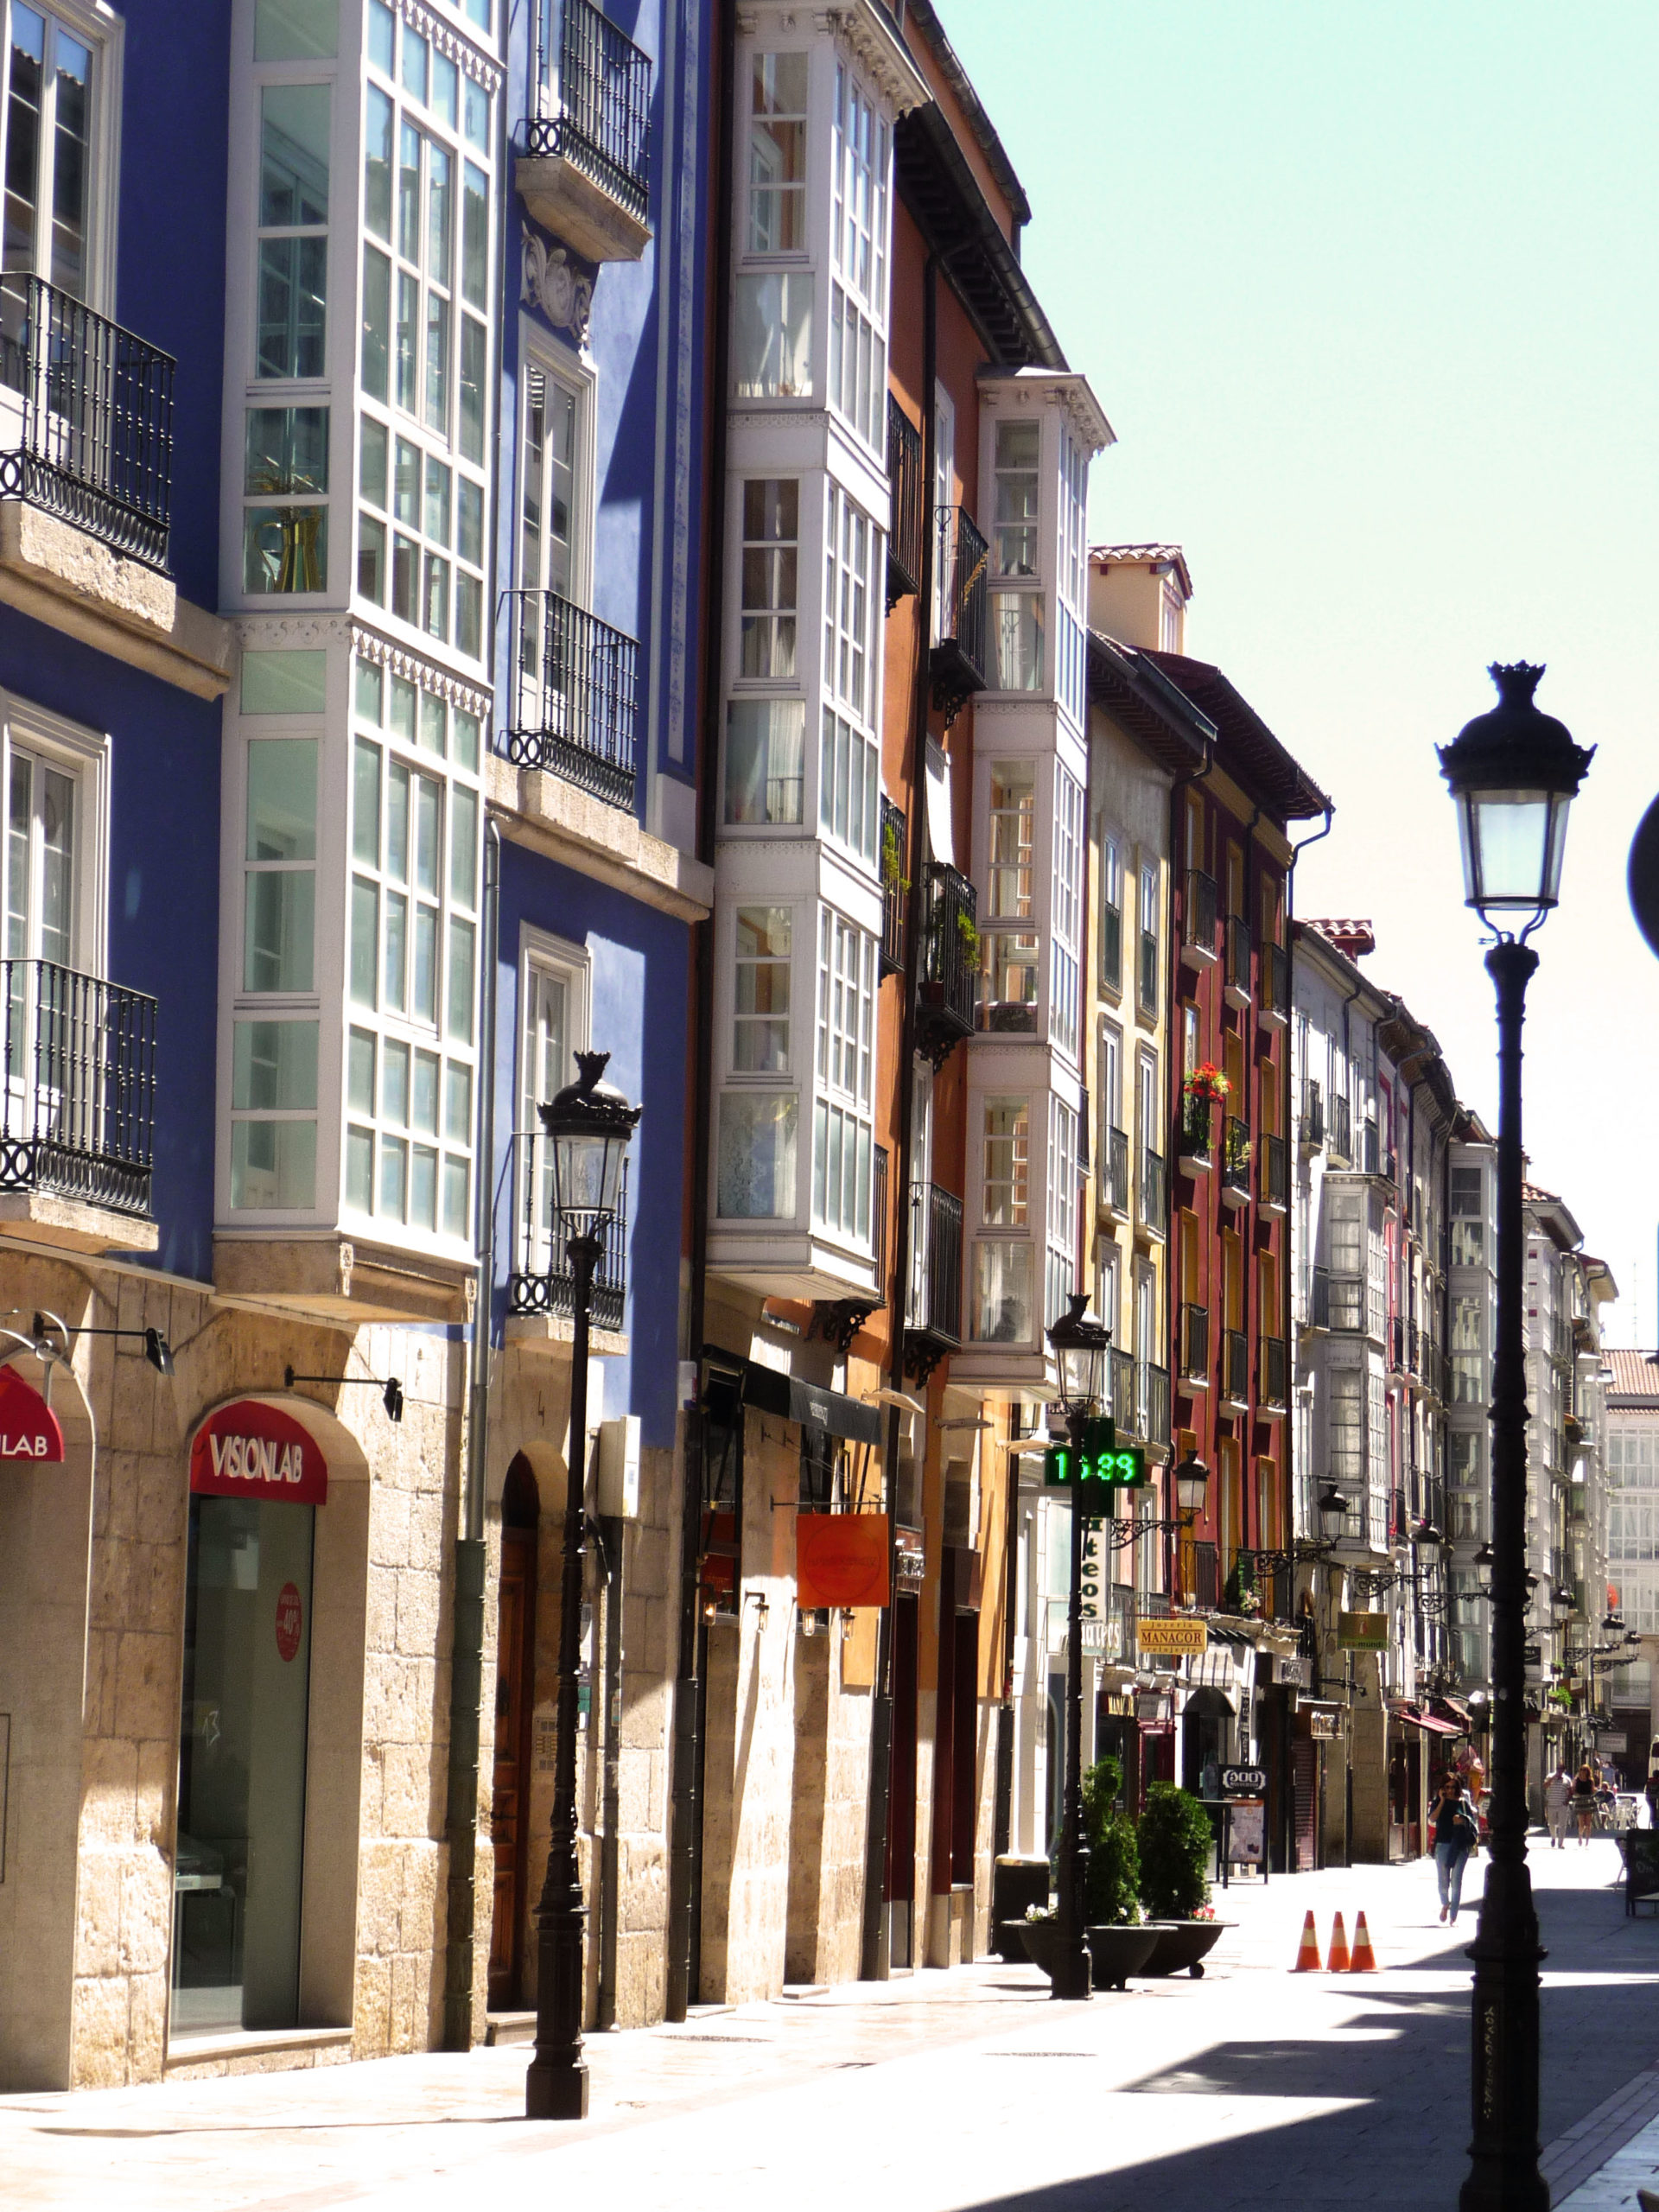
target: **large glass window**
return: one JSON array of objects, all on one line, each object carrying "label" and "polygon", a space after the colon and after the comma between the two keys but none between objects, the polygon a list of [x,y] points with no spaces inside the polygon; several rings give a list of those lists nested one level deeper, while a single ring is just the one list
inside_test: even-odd
[{"label": "large glass window", "polygon": [[790,1069],[791,964],[792,929],[790,908],[765,906],[740,908],[735,918],[735,976],[732,1070],[741,1074],[787,1074]]},{"label": "large glass window", "polygon": [[314,1506],[253,1498],[195,1495],[189,1508],[172,1956],[172,2025],[175,2032],[291,2029],[297,2024],[312,1600]]},{"label": "large glass window", "polygon": [[1054,1043],[1075,1059],[1077,1052],[1080,995],[1084,830],[1084,794],[1082,785],[1062,766],[1055,765],[1052,935],[1053,951],[1051,1032]]},{"label": "large glass window", "polygon": [[1029,1102],[1024,1097],[988,1096],[983,1103],[982,1205],[983,1220],[987,1226],[1024,1229],[1028,1225],[1029,1191]]},{"label": "large glass window", "polygon": [[881,534],[836,486],[828,487],[823,681],[826,695],[820,768],[820,824],[873,866],[874,861],[880,779],[874,719],[880,671]]},{"label": "large glass window", "polygon": [[876,939],[826,908],[820,909],[818,944],[813,1201],[814,1219],[861,1243],[869,1241],[874,1084],[874,1021]]},{"label": "large glass window", "polygon": [[805,53],[756,54],[752,64],[748,222],[746,249],[753,256],[779,255],[804,251],[809,58]]},{"label": "large glass window", "polygon": [[887,259],[889,147],[887,127],[849,69],[837,63],[831,168],[832,229],[829,379],[830,404],[874,450],[885,451],[887,375],[886,372]]},{"label": "large glass window", "polygon": [[247,750],[244,990],[251,994],[310,992],[314,987],[318,740],[312,738],[277,738],[251,741]]},{"label": "large glass window", "polygon": [[260,160],[258,200],[258,322],[256,372],[262,379],[321,378],[326,372],[326,321],[329,208],[331,90],[327,85],[277,84],[260,87]]},{"label": "large glass window", "polygon": [[315,1205],[319,1024],[315,1020],[237,1020],[232,1026],[232,1151],[231,1203],[233,1209],[308,1210]]},{"label": "large glass window", "polygon": [[990,768],[987,900],[981,919],[981,1027],[990,1031],[1034,1033],[1037,1020],[1040,938],[1035,929],[1004,926],[1013,921],[1029,923],[1033,914],[1033,871],[1035,834],[1035,773],[1033,762],[1018,760],[994,762]]},{"label": "large glass window", "polygon": [[1034,1246],[1026,1239],[981,1238],[975,1241],[973,1323],[972,1332],[975,1342],[1027,1344],[1033,1337],[1033,1284]]},{"label": "large glass window", "polygon": [[20,334],[23,288],[15,281],[27,272],[38,275],[79,300],[87,297],[92,181],[93,176],[94,52],[85,41],[50,12],[10,0],[3,152],[3,299],[0,301],[0,324],[13,340]]},{"label": "large glass window", "polygon": [[804,702],[798,700],[761,700],[743,698],[731,701],[728,711],[724,819],[729,825],[798,825],[803,818]]},{"label": "large glass window", "polygon": [[488,366],[490,96],[409,22],[399,27],[378,4],[372,8],[370,59],[386,83],[371,78],[365,91],[362,388],[391,419],[365,409],[360,447],[358,587],[360,595],[430,637],[476,658],[483,652],[484,483]]},{"label": "large glass window", "polygon": [[727,1091],[721,1096],[718,1149],[718,1212],[724,1218],[793,1218],[796,1213],[796,1158],[798,1105],[795,1092]]},{"label": "large glass window", "polygon": [[246,410],[244,495],[257,502],[244,508],[244,590],[251,594],[323,591],[327,586],[327,508],[316,497],[328,492],[329,410],[326,407],[283,407]]},{"label": "large glass window", "polygon": [[355,666],[349,991],[353,1022],[348,1046],[346,1201],[354,1210],[435,1235],[463,1238],[469,1233],[481,808],[478,786],[480,736],[478,717],[404,677],[359,658]]},{"label": "large glass window", "polygon": [[798,592],[798,484],[793,480],[750,480],[743,484],[740,671],[744,678],[791,680],[797,673],[797,615]]}]

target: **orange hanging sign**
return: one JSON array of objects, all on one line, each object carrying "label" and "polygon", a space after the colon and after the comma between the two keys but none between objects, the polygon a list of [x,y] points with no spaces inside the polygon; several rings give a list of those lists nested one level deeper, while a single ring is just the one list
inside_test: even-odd
[{"label": "orange hanging sign", "polygon": [[0,1462],[22,1460],[61,1464],[65,1458],[65,1444],[60,1425],[44,1397],[9,1366],[0,1370]]},{"label": "orange hanging sign", "polygon": [[887,1515],[802,1514],[796,1521],[798,1603],[807,1610],[825,1607],[882,1607],[889,1603],[889,1522]]}]

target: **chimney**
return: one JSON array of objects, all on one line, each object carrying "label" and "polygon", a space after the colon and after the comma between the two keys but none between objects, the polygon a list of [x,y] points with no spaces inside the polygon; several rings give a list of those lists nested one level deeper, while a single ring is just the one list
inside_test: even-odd
[{"label": "chimney", "polygon": [[1135,649],[1184,654],[1185,613],[1193,588],[1181,547],[1173,544],[1096,545],[1090,551],[1089,618],[1090,626]]}]

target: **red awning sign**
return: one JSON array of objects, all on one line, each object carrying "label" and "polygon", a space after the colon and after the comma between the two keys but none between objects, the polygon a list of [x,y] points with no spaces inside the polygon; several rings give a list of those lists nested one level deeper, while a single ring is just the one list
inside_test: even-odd
[{"label": "red awning sign", "polygon": [[320,1505],[327,1501],[327,1467],[320,1446],[295,1418],[280,1409],[248,1400],[219,1408],[198,1431],[191,1452],[190,1488],[195,1493]]},{"label": "red awning sign", "polygon": [[0,1370],[0,1462],[22,1460],[61,1464],[66,1455],[61,1426],[43,1396],[8,1366]]}]

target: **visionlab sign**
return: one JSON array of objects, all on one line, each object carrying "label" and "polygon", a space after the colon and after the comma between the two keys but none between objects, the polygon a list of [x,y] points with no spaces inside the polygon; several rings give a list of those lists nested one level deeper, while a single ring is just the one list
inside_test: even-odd
[{"label": "visionlab sign", "polygon": [[195,1493],[319,1505],[327,1501],[327,1465],[319,1446],[296,1420],[282,1410],[251,1401],[241,1401],[219,1409],[198,1432],[191,1452],[190,1488]]},{"label": "visionlab sign", "polygon": [[24,1460],[61,1464],[66,1455],[61,1426],[44,1397],[8,1366],[0,1370],[0,1463]]}]

